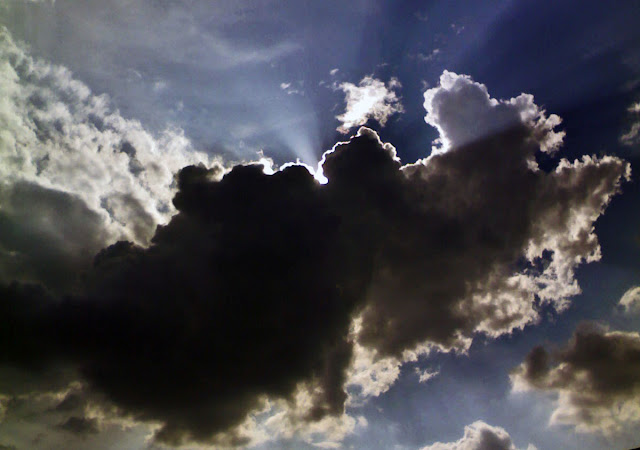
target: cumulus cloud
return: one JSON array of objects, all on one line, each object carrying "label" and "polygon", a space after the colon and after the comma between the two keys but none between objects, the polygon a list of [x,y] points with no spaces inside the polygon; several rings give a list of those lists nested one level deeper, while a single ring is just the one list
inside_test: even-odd
[{"label": "cumulus cloud", "polygon": [[369,119],[375,119],[382,127],[394,113],[402,113],[404,109],[395,90],[400,88],[401,84],[396,78],[392,78],[387,84],[369,75],[363,78],[358,85],[346,82],[337,86],[345,92],[346,109],[344,113],[335,117],[342,123],[337,129],[342,133],[348,133],[351,128],[366,124]]},{"label": "cumulus cloud", "polygon": [[[87,386],[132,419],[159,425],[154,440],[175,445],[191,441],[246,446],[267,429],[275,436],[300,436],[322,445],[337,445],[340,437],[363,424],[347,413],[348,406],[386,391],[395,380],[402,364],[430,351],[465,351],[478,332],[493,338],[538,320],[538,304],[547,304],[562,310],[579,290],[573,274],[576,265],[600,258],[593,225],[630,170],[621,159],[588,157],[572,162],[561,159],[549,173],[537,167],[535,154],[556,149],[563,135],[553,130],[560,120],[541,111],[529,95],[506,101],[491,100],[485,86],[446,71],[439,86],[427,92],[427,121],[441,130],[442,148],[426,159],[403,167],[392,144],[382,142],[376,132],[366,127],[322,156],[321,171],[327,183],[321,185],[304,165],[288,165],[268,175],[261,164],[237,166],[223,176],[219,166],[191,165],[180,170],[173,204],[177,212],[166,225],[158,227],[148,247],[123,240],[100,251],[74,294],[61,298],[46,295],[41,287],[16,283],[0,287],[0,318],[13,326],[0,329],[0,363],[22,364],[28,367],[69,366]],[[463,128],[469,110],[479,114],[473,134]],[[309,430],[333,436],[319,442]],[[454,112],[462,104],[465,113]]]},{"label": "cumulus cloud", "polygon": [[436,146],[432,150],[436,152],[445,152],[452,148],[466,145],[489,136],[493,136],[516,126],[524,125],[531,131],[529,138],[534,139],[542,152],[553,152],[561,146],[565,133],[553,129],[562,122],[557,115],[546,116],[546,112],[537,106],[532,95],[526,94],[507,100],[499,100],[491,98],[485,85],[473,81],[470,77],[445,70],[441,76],[439,86],[424,92],[424,106],[428,113],[425,117],[425,121],[438,129],[440,136]]},{"label": "cumulus cloud", "polygon": [[[136,121],[126,119],[110,107],[108,97],[93,95],[87,86],[76,80],[68,70],[33,58],[13,40],[4,27],[0,33],[0,121],[3,125],[0,134],[0,267],[0,280],[21,279],[44,282],[43,272],[52,267],[51,278],[78,270],[80,262],[87,263],[100,248],[119,239],[126,239],[141,244],[148,244],[158,223],[166,223],[174,212],[171,199],[175,191],[173,174],[183,166],[200,162],[211,164],[206,154],[195,152],[180,130],[168,130],[160,136],[152,136]],[[51,264],[56,259],[60,264]]]},{"label": "cumulus cloud", "polygon": [[555,409],[550,419],[550,424],[560,424],[573,426],[577,431],[610,435],[637,428],[640,421],[640,336],[637,332],[606,331],[593,325],[583,324],[576,331],[566,346],[556,351],[548,351],[542,347],[536,347],[529,354],[524,362],[512,372],[511,378],[514,391],[537,391],[550,392],[558,396]]},{"label": "cumulus cloud", "polygon": [[[506,430],[502,428],[489,425],[482,421],[477,421],[465,427],[463,437],[457,441],[446,443],[438,442],[422,448],[422,450],[517,450],[510,436]],[[535,450],[534,446],[530,444],[526,450]]]},{"label": "cumulus cloud", "polygon": [[634,286],[625,292],[619,301],[619,305],[625,312],[633,314],[640,313],[640,286]]}]

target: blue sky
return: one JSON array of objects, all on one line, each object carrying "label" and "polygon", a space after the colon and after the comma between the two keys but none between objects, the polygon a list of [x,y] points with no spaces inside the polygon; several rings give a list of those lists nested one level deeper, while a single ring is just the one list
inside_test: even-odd
[{"label": "blue sky", "polygon": [[[0,0],[1,46],[0,159],[0,282],[38,282],[57,295],[77,295],[77,285],[65,286],[68,276],[90,270],[92,256],[121,239],[146,248],[157,244],[155,229],[183,209],[170,203],[179,186],[172,175],[185,166],[199,163],[212,168],[211,180],[239,164],[269,160],[273,170],[289,162],[302,162],[316,171],[325,151],[355,135],[362,124],[374,130],[382,141],[391,143],[403,165],[431,156],[433,146],[444,154],[483,143],[511,127],[518,116],[540,150],[528,161],[544,174],[579,159],[594,170],[576,182],[583,167],[575,163],[576,178],[568,178],[531,202],[532,217],[548,228],[545,253],[531,258],[524,248],[510,264],[515,273],[535,273],[539,284],[555,257],[553,294],[528,286],[532,301],[517,304],[535,310],[526,321],[498,327],[479,320],[463,332],[467,349],[456,352],[431,335],[414,358],[395,352],[397,375],[378,392],[358,397],[353,366],[346,367],[348,400],[342,415],[322,422],[305,423],[300,407],[274,402],[243,430],[253,434],[247,445],[263,449],[316,447],[421,449],[439,442],[447,449],[516,448],[630,448],[640,446],[640,412],[632,406],[640,397],[640,293],[632,290],[640,284],[640,92],[640,5],[632,2],[440,1],[219,1],[117,0],[102,2]],[[146,415],[117,402],[112,410],[100,402],[111,392],[74,375],[53,389],[40,380],[19,395],[12,390],[14,362],[0,360],[0,444],[15,448],[160,448],[168,443],[149,440],[165,416]],[[610,386],[613,376],[579,352],[584,335],[609,342],[623,354],[603,357],[627,370],[619,392]],[[54,403],[76,391],[88,395],[83,407],[85,429],[75,428]],[[542,344],[553,361],[537,379],[527,355]],[[498,208],[479,212],[490,226],[501,222],[501,187],[487,190],[500,198],[480,203]],[[457,184],[465,187],[494,154],[476,167],[462,160],[451,164],[470,170]],[[577,250],[577,232],[596,235],[601,249],[593,254],[591,237]],[[554,221],[566,204],[575,216],[562,228]],[[217,448],[227,443],[186,440],[186,448]],[[441,262],[446,270],[467,264],[464,255]],[[492,306],[502,291],[481,290]],[[385,345],[364,339],[357,343],[382,351]],[[545,151],[545,139],[563,139],[562,144]],[[617,187],[627,161],[632,176]],[[471,224],[460,241],[477,239]],[[510,167],[500,159],[491,167],[497,173]],[[439,320],[426,318],[420,326],[437,328]],[[423,382],[418,379],[425,370],[436,375]],[[618,165],[620,173],[606,172],[606,164]],[[583,322],[598,324],[580,335]],[[460,204],[474,206],[473,192]],[[504,161],[516,151],[504,145]],[[412,318],[400,306],[396,317]],[[558,366],[576,370],[565,377]],[[628,292],[629,307],[618,304]],[[427,191],[446,200],[447,192]],[[572,262],[558,262],[563,251]],[[444,86],[455,82],[463,92]],[[580,385],[582,375],[593,384]],[[490,185],[493,177],[477,178]],[[582,291],[571,290],[574,279]]]}]

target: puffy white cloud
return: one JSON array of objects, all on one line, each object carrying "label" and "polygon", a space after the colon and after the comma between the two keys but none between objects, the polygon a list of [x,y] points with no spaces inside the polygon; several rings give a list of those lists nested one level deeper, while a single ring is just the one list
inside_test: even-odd
[{"label": "puffy white cloud", "polygon": [[530,352],[525,361],[512,372],[511,379],[514,392],[531,391],[551,392],[557,396],[555,409],[550,419],[550,424],[560,424],[573,426],[579,432],[600,433],[608,436],[636,428],[640,423],[640,336],[637,332],[605,331],[593,325],[582,325],[576,331],[573,337],[565,347],[557,351],[549,352],[542,347],[536,347]]},{"label": "puffy white cloud", "polygon": [[640,286],[634,286],[626,291],[621,298],[619,302],[619,305],[625,312],[635,314],[640,312]]},{"label": "puffy white cloud", "polygon": [[395,91],[402,86],[396,78],[392,78],[386,85],[383,81],[379,80],[369,75],[363,78],[358,85],[346,82],[337,86],[345,92],[346,109],[344,113],[335,117],[342,123],[337,129],[342,133],[347,133],[351,128],[366,124],[369,119],[375,119],[381,126],[385,125],[390,116],[396,113],[402,113],[404,110],[399,98]]},{"label": "puffy white cloud", "polygon": [[[422,450],[517,450],[509,434],[504,428],[492,426],[482,421],[477,421],[465,427],[463,437],[457,441],[446,443],[438,442],[422,448]],[[535,450],[534,446],[530,444],[526,450]]]},{"label": "puffy white cloud", "polygon": [[553,114],[547,117],[545,111],[535,105],[533,95],[523,94],[508,100],[497,100],[490,97],[485,85],[473,81],[469,76],[456,74],[445,70],[441,76],[439,86],[428,90],[424,94],[426,112],[425,121],[438,129],[440,136],[436,146],[432,149],[434,153],[445,152],[452,148],[463,146],[523,124],[532,130],[531,136],[544,152],[552,152],[559,148],[565,135],[564,131],[553,131],[561,123],[561,119]]},{"label": "puffy white cloud", "polygon": [[158,223],[166,223],[175,210],[171,202],[174,191],[174,173],[185,165],[201,163],[210,164],[210,157],[194,150],[188,140],[179,129],[168,129],[158,137],[148,133],[138,121],[126,119],[111,107],[105,95],[96,96],[66,69],[31,57],[22,47],[14,42],[6,29],[0,29],[0,202],[0,223],[5,239],[0,240],[0,277],[14,276],[22,270],[24,275],[34,276],[32,268],[48,264],[32,251],[32,244],[39,241],[51,255],[66,256],[66,260],[85,260],[105,245],[119,239],[125,239],[147,245]]}]

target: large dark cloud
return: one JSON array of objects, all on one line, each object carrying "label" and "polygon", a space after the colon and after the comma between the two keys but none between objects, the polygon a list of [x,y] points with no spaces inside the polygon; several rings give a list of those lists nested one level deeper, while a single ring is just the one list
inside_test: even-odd
[{"label": "large dark cloud", "polygon": [[0,186],[0,266],[0,280],[23,280],[44,282],[50,289],[68,288],[75,280],[69,274],[80,274],[91,262],[93,257],[103,246],[108,234],[103,227],[103,220],[101,216],[89,208],[80,198],[68,193],[42,187],[35,183],[20,181],[6,187]]},{"label": "large dark cloud", "polygon": [[608,435],[637,427],[640,421],[640,334],[633,332],[607,331],[591,324],[582,324],[575,332],[571,340],[562,348],[550,351],[541,346],[534,348],[523,363],[513,371],[511,375],[515,390],[535,390],[551,392],[558,396],[557,406],[551,418],[552,423],[571,425],[584,432],[596,432]]},{"label": "large dark cloud", "polygon": [[[489,98],[485,86],[447,72],[440,87],[428,92],[428,120],[440,129],[443,145],[433,157],[402,167],[391,144],[383,144],[374,131],[364,128],[356,136],[324,155],[322,170],[329,183],[320,185],[304,166],[290,166],[268,176],[259,165],[238,166],[220,178],[220,170],[189,165],[178,173],[178,192],[173,201],[178,212],[166,226],[159,226],[148,248],[122,241],[99,252],[84,278],[84,289],[64,298],[47,298],[42,287],[13,284],[2,288],[0,343],[2,362],[38,369],[59,365],[76,368],[90,389],[138,420],[161,423],[156,439],[172,444],[191,441],[214,442],[238,425],[267,398],[291,400],[304,384],[312,397],[302,422],[343,414],[347,394],[344,389],[356,345],[385,357],[402,358],[406,351],[436,347],[465,349],[476,332],[496,336],[537,320],[536,303],[547,302],[561,308],[579,289],[573,278],[574,265],[600,256],[592,225],[629,171],[627,164],[617,158],[586,158],[576,162],[560,161],[555,171],[545,172],[534,163],[538,150],[552,151],[561,139],[552,130],[559,120],[545,117],[528,95],[502,103]],[[483,117],[474,136],[458,133],[470,110]],[[231,443],[243,444],[247,438],[232,432]],[[468,105],[464,116],[452,114],[458,104]]]}]

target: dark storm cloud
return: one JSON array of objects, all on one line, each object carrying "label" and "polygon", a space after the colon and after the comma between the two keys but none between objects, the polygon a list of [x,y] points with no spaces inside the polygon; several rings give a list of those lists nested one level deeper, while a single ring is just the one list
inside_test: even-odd
[{"label": "dark storm cloud", "polygon": [[523,363],[511,375],[515,390],[535,390],[552,392],[558,395],[557,406],[551,418],[552,423],[574,425],[578,431],[595,432],[609,434],[636,427],[640,421],[640,335],[634,332],[606,331],[594,325],[583,324],[576,330],[574,335],[565,347],[550,352],[542,347],[534,348]]},{"label": "dark storm cloud", "polygon": [[71,277],[88,267],[95,253],[104,245],[106,232],[103,228],[103,218],[93,211],[77,196],[24,181],[20,181],[8,187],[0,186],[0,271],[0,279],[5,280],[17,279],[27,281],[39,281],[54,289],[68,288],[75,281]]},{"label": "dark storm cloud", "polygon": [[97,434],[99,432],[98,423],[97,419],[93,418],[89,418],[73,416],[58,426],[60,429],[66,431],[79,435]]},{"label": "dark storm cloud", "polygon": [[[15,285],[2,288],[0,341],[2,362],[36,368],[64,364],[77,369],[89,387],[135,419],[162,424],[155,438],[170,445],[191,441],[245,444],[249,438],[233,430],[267,398],[292,400],[302,383],[311,391],[311,405],[299,421],[312,422],[343,414],[354,341],[381,356],[401,358],[406,351],[435,347],[465,349],[478,331],[495,337],[538,319],[535,302],[547,302],[561,308],[578,289],[572,270],[578,262],[596,260],[600,253],[592,225],[629,171],[627,163],[615,158],[585,158],[578,162],[559,161],[556,171],[544,172],[534,163],[537,150],[551,151],[561,139],[552,129],[559,122],[536,108],[530,95],[502,102],[490,99],[484,86],[447,72],[441,86],[429,92],[428,118],[441,132],[443,147],[429,159],[402,167],[391,144],[383,144],[374,131],[364,128],[348,142],[340,143],[324,156],[322,170],[329,183],[320,185],[304,166],[290,166],[268,176],[259,165],[236,166],[220,180],[220,170],[193,165],[180,170],[174,205],[178,212],[166,226],[159,226],[148,248],[122,241],[99,252],[90,271],[84,275],[84,291],[59,299],[46,298],[38,287]],[[483,116],[475,136],[458,133],[470,110]],[[455,105],[466,105],[465,116],[455,115]],[[355,317],[360,317],[358,332],[352,328]]]}]

